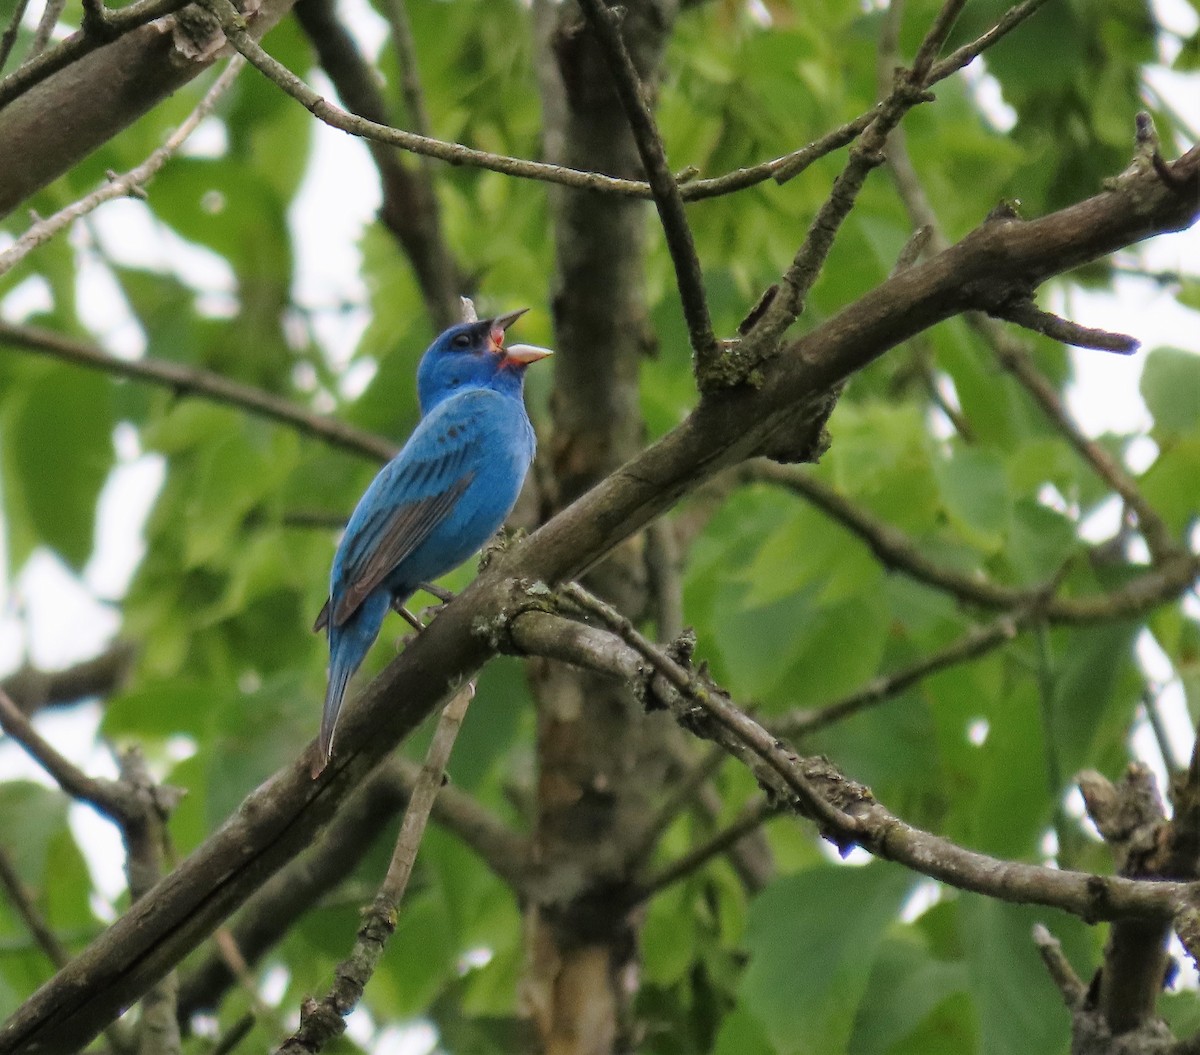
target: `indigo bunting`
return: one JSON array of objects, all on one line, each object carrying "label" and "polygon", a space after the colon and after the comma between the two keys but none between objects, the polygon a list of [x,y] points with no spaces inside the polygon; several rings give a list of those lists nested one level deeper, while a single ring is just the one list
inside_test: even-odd
[{"label": "indigo bunting", "polygon": [[333,560],[329,596],[313,629],[327,629],[330,652],[329,677],[313,777],[323,770],[331,755],[334,730],[348,683],[378,635],[389,606],[399,610],[419,586],[455,568],[483,546],[511,512],[535,452],[535,436],[522,400],[526,365],[552,354],[549,350],[527,345],[504,346],[505,332],[527,308],[494,318],[457,324],[440,334],[421,358],[416,379],[422,418],[399,454],[380,471],[355,508]]}]

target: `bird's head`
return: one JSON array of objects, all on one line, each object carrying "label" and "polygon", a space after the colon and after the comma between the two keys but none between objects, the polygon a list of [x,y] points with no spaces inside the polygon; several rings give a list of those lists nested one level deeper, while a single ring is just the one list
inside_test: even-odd
[{"label": "bird's head", "polygon": [[425,353],[418,369],[418,392],[422,413],[428,413],[437,403],[458,391],[473,387],[487,387],[520,395],[526,365],[553,354],[550,350],[535,346],[518,344],[505,347],[506,330],[529,309],[521,309],[498,317],[460,323],[442,332]]}]

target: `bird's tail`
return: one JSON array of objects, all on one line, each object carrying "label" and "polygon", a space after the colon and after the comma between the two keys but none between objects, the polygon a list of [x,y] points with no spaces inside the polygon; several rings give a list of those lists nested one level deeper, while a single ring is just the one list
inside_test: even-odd
[{"label": "bird's tail", "polygon": [[325,768],[331,757],[333,740],[336,724],[350,678],[354,672],[356,666],[346,662],[346,658],[335,655],[331,662],[328,685],[324,705],[316,755],[312,768],[312,776],[315,780]]},{"label": "bird's tail", "polygon": [[316,754],[312,767],[312,775],[314,779],[324,770],[331,756],[335,728],[350,679],[358,669],[379,632],[390,598],[386,592],[379,591],[372,595],[340,626],[329,626],[330,661],[329,678]]}]

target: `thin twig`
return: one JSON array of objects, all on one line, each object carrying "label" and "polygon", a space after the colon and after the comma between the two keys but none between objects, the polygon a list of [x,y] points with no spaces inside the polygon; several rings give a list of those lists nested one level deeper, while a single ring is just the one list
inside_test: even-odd
[{"label": "thin twig", "polygon": [[[172,856],[166,823],[170,812],[181,796],[181,790],[157,786],[138,747],[130,747],[119,755],[119,770],[122,785],[138,808],[127,810],[121,828],[126,851],[126,869],[131,901],[136,901],[146,896],[170,866]],[[139,1025],[139,1055],[180,1055],[182,1045],[176,1010],[179,984],[177,970],[168,970],[159,977],[142,998]]]},{"label": "thin twig", "polygon": [[21,24],[28,4],[28,0],[17,0],[11,19],[0,40],[0,71],[4,67],[11,53],[20,29]]},{"label": "thin twig", "polygon": [[166,163],[195,129],[214,108],[221,97],[232,84],[244,63],[240,56],[234,56],[200,102],[163,145],[150,154],[144,162],[122,175],[111,177],[106,184],[51,216],[34,224],[0,255],[0,275],[9,271],[35,248],[49,240],[77,219],[92,211],[106,201],[141,193],[144,186]]},{"label": "thin twig", "polygon": [[[458,165],[470,165],[516,177],[647,200],[654,197],[648,182],[625,179],[483,151],[424,136],[357,117],[330,103],[270,56],[242,28],[244,21],[226,0],[202,0],[218,18],[231,44],[266,76],[325,123],[348,133]],[[858,116],[810,144],[782,157],[710,178],[689,181],[678,188],[682,199],[689,202],[730,194],[772,179],[783,184],[820,158],[849,143],[878,117],[878,107]],[[964,48],[961,64],[952,68],[944,63],[932,67],[927,84],[932,84],[955,72],[1044,2],[1022,6],[1028,10],[968,54]]]},{"label": "thin twig", "polygon": [[[843,849],[858,845],[882,859],[895,861],[914,871],[955,887],[1010,902],[1039,904],[1062,909],[1092,922],[1127,918],[1176,919],[1191,945],[1200,945],[1200,914],[1186,912],[1200,895],[1200,883],[1141,879],[1087,873],[1000,859],[965,848],[932,833],[912,827],[890,811],[865,787],[849,779],[825,758],[798,756],[773,745],[768,733],[741,710],[739,723],[705,722],[697,710],[670,698],[670,690],[679,691],[684,701],[698,702],[684,672],[662,677],[669,691],[655,694],[671,708],[682,726],[700,736],[709,736],[746,765],[781,806],[803,816],[813,818],[806,800],[795,792],[798,776],[832,813],[831,823],[822,822],[822,834]],[[581,664],[627,680],[654,647],[643,641],[640,648],[631,644],[617,621],[602,617],[612,633],[590,626],[575,642],[593,651],[593,659]],[[537,652],[558,633],[572,633],[570,620],[537,608],[518,607],[509,619],[516,654]],[[661,654],[650,661],[658,670],[669,671],[673,661]],[[746,747],[753,740],[774,758],[764,765],[759,749]],[[853,822],[849,828],[837,827],[837,817]],[[592,612],[595,599],[588,598],[587,611]],[[567,595],[580,591],[572,584]],[[790,769],[792,780],[782,776]]]},{"label": "thin twig", "polygon": [[474,682],[468,682],[446,704],[436,727],[419,776],[411,794],[387,873],[372,904],[366,911],[353,951],[336,969],[334,984],[322,1002],[306,1001],[302,1009],[300,1027],[278,1048],[278,1055],[313,1055],[345,1030],[345,1017],[357,1004],[396,926],[398,907],[406,889],[429,816],[444,779],[445,769],[468,706],[475,693]]},{"label": "thin twig", "polygon": [[218,1040],[208,1055],[230,1055],[252,1029],[256,1021],[254,1013],[248,1011],[236,1021]]},{"label": "thin twig", "polygon": [[677,780],[672,782],[671,792],[644,828],[627,854],[632,861],[640,861],[651,853],[663,834],[676,818],[695,798],[699,789],[715,775],[726,758],[728,753],[714,745],[700,761],[696,763]]},{"label": "thin twig", "polygon": [[92,344],[37,327],[16,325],[0,320],[0,344],[6,344],[114,375],[164,387],[181,396],[188,395],[231,406],[281,423],[333,446],[380,461],[387,461],[399,449],[386,439],[316,413],[265,390],[236,382],[216,373],[172,362],[150,358],[127,360],[110,355]]},{"label": "thin twig", "polygon": [[[415,43],[404,0],[384,0],[383,6],[385,15],[391,29],[392,43],[396,52],[401,79],[401,88],[411,125],[414,131],[425,137],[432,137],[432,124],[425,102],[419,74]],[[422,158],[422,164],[427,162],[428,158]]]},{"label": "thin twig", "polygon": [[893,698],[932,674],[979,657],[1015,639],[1023,621],[1020,616],[1004,615],[990,624],[973,627],[949,645],[903,668],[873,680],[862,688],[832,703],[812,710],[806,709],[790,713],[770,722],[768,727],[778,734],[796,738],[808,735]]},{"label": "thin twig", "polygon": [[662,138],[646,100],[638,73],[627,50],[618,25],[616,12],[599,0],[578,0],[599,42],[627,119],[652,192],[674,268],[697,371],[701,375],[710,369],[719,349],[713,330],[704,288],[703,275],[678,185],[669,167]]},{"label": "thin twig", "polygon": [[[1139,526],[1155,561],[1166,560],[1179,554],[1181,548],[1161,518],[1145,498],[1136,482],[1109,451],[1085,435],[1068,411],[1055,388],[1036,367],[1022,342],[1012,337],[1002,325],[980,312],[973,311],[963,314],[966,321],[992,350],[1000,364],[1022,385],[1077,453],[1105,483],[1115,491],[1137,515]],[[931,231],[931,248],[934,253],[944,252],[950,246],[908,154],[904,138],[898,137],[891,145],[889,160],[894,181],[914,227],[925,227]],[[1056,320],[1070,328],[1072,338],[1088,334],[1099,340],[1102,331],[1091,331],[1064,320]],[[1116,339],[1133,340],[1120,335],[1105,334],[1111,343]]]},{"label": "thin twig", "polygon": [[1037,922],[1032,929],[1032,939],[1048,971],[1060,992],[1068,1009],[1073,1010],[1081,1006],[1086,996],[1087,989],[1077,975],[1062,949],[1061,942],[1053,936],[1043,924]]},{"label": "thin twig", "polygon": [[0,886],[4,889],[9,901],[30,932],[38,946],[57,969],[68,963],[69,954],[38,909],[32,895],[21,880],[6,850],[0,846]]},{"label": "thin twig", "polygon": [[1000,324],[976,312],[965,315],[967,322],[991,347],[999,362],[1026,390],[1071,446],[1096,474],[1116,492],[1137,515],[1138,526],[1156,563],[1163,563],[1184,551],[1158,513],[1150,504],[1133,478],[1107,449],[1087,436],[1067,409],[1055,387],[1038,369],[1023,344],[1009,335]]},{"label": "thin twig", "polygon": [[997,306],[990,312],[993,316],[1011,322],[1065,344],[1077,347],[1106,351],[1122,355],[1131,355],[1139,349],[1140,341],[1128,335],[1084,326],[1038,308],[1030,299]]},{"label": "thin twig", "polygon": [[27,60],[35,58],[44,51],[49,42],[60,17],[66,6],[66,0],[47,0],[36,28],[34,38],[31,44]]},{"label": "thin twig", "polygon": [[92,806],[120,826],[128,813],[128,802],[118,782],[90,777],[61,754],[42,736],[11,698],[0,689],[0,728],[20,744],[43,768],[69,796]]},{"label": "thin twig", "polygon": [[696,704],[709,716],[739,740],[745,748],[778,774],[803,805],[809,816],[839,832],[853,832],[857,826],[854,820],[816,793],[801,771],[791,764],[787,753],[763,728],[732,705],[718,692],[641,635],[626,616],[573,581],[561,586],[561,594],[584,611],[598,617],[624,641],[645,658],[682,696]]},{"label": "thin twig", "polygon": [[987,49],[1039,10],[1048,0],[1026,0],[1007,11],[997,24],[970,43],[961,47],[932,66],[927,83],[931,84],[941,80],[967,65]]},{"label": "thin twig", "polygon": [[765,822],[780,812],[780,806],[766,798],[761,798],[745,809],[737,819],[650,878],[638,887],[634,895],[638,901],[647,901],[667,887],[691,875],[705,866],[710,860],[722,854]]}]

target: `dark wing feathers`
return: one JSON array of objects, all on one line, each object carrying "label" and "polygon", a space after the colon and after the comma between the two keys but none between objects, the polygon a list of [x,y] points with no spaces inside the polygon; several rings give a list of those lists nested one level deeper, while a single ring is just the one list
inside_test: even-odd
[{"label": "dark wing feathers", "polygon": [[408,503],[392,511],[385,521],[376,525],[363,545],[357,546],[354,553],[349,555],[344,571],[347,583],[333,610],[334,625],[341,626],[354,613],[364,600],[392,571],[402,561],[427,539],[434,527],[441,522],[476,475],[470,471],[458,479],[447,489],[435,495]]}]

